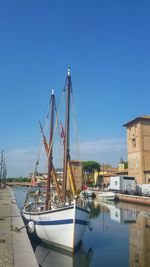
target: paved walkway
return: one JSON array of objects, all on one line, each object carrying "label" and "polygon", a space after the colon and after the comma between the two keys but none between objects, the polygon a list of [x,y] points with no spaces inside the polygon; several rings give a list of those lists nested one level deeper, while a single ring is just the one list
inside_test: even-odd
[{"label": "paved walkway", "polygon": [[9,266],[13,267],[14,265],[13,249],[12,238],[12,219],[11,214],[12,216],[11,192],[9,188],[7,188],[3,190],[0,190],[0,267],[9,267]]},{"label": "paved walkway", "polygon": [[[7,187],[6,189],[0,190],[0,267],[38,267],[38,265],[30,242],[19,210],[15,202],[15,200],[12,194],[11,188]],[[20,231],[16,231],[16,229],[21,229]]]}]

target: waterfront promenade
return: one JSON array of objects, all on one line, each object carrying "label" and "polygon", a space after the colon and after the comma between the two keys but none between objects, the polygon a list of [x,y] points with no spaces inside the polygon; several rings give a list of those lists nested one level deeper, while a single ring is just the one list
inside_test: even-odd
[{"label": "waterfront promenade", "polygon": [[11,188],[7,187],[6,189],[0,190],[0,267],[28,267],[26,266],[34,267],[38,267],[38,264],[35,257],[30,241],[28,237],[27,232],[18,207],[17,208],[16,202],[14,198],[12,193]]}]

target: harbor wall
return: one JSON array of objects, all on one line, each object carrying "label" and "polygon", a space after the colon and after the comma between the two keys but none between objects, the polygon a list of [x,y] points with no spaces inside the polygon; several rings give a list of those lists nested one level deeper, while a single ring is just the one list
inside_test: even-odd
[{"label": "harbor wall", "polygon": [[133,195],[119,194],[117,192],[116,197],[119,201],[121,201],[126,202],[139,204],[146,205],[150,205],[150,197],[136,196]]}]

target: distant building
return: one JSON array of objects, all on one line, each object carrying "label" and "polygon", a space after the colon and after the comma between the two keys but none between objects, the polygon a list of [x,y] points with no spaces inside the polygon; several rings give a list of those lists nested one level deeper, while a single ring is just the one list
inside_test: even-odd
[{"label": "distant building", "polygon": [[122,156],[119,163],[119,171],[124,171],[125,167],[125,163],[122,158]]},{"label": "distant building", "polygon": [[115,176],[117,171],[118,171],[118,168],[114,168],[113,167],[109,168],[102,168],[104,169],[98,172],[96,170],[94,173],[94,181],[95,185],[99,186],[104,187],[108,186],[110,183],[110,178],[111,176]]},{"label": "distant building", "polygon": [[123,125],[124,126],[126,127],[127,131],[127,140],[128,160],[128,175],[130,176],[134,176],[136,179],[136,183],[141,184],[150,183],[150,117],[149,115],[147,116],[140,116],[134,119]]},{"label": "distant building", "polygon": [[[72,171],[76,186],[76,189],[77,191],[82,189],[83,181],[83,177],[82,173],[83,165],[81,161],[77,160],[72,160],[70,161],[71,165]],[[37,183],[47,183],[47,177],[48,177],[47,173],[37,172],[36,171],[35,178],[35,179]],[[61,185],[63,181],[63,169],[59,168],[57,168],[56,167],[55,172],[57,176],[57,180]],[[70,185],[69,178],[68,176],[67,183],[67,188],[68,190],[70,189]],[[33,177],[33,173],[30,173],[29,176],[29,178],[31,178]],[[52,178],[52,184],[55,184],[55,180],[54,182]]]},{"label": "distant building", "polygon": [[123,161],[122,157],[121,157],[118,167],[118,171],[115,173],[118,175],[128,175],[128,173],[127,162]]}]

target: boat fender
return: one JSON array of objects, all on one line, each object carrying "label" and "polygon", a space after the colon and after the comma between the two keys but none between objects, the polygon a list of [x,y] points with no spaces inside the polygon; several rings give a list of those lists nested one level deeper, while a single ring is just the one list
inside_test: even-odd
[{"label": "boat fender", "polygon": [[35,230],[35,226],[33,221],[29,221],[28,224],[28,231],[29,233],[33,233]]}]

